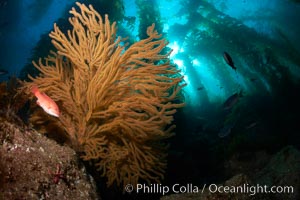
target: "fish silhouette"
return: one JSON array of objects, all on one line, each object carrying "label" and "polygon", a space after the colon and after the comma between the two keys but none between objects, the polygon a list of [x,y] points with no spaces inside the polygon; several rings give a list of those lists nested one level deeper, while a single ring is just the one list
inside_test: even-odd
[{"label": "fish silhouette", "polygon": [[232,69],[236,70],[238,68],[236,68],[232,59],[230,55],[226,52],[224,52],[223,55],[223,57],[226,62]]},{"label": "fish silhouette", "polygon": [[3,69],[0,69],[0,75],[3,75],[8,74],[8,71]]}]

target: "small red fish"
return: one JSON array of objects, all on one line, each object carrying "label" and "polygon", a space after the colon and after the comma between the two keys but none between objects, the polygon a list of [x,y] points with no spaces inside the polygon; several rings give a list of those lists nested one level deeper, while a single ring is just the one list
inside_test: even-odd
[{"label": "small red fish", "polygon": [[32,93],[36,96],[37,100],[37,104],[41,107],[42,107],[45,112],[53,116],[58,117],[59,117],[60,112],[58,107],[56,103],[48,96],[44,93],[41,93],[36,85],[31,88]]}]

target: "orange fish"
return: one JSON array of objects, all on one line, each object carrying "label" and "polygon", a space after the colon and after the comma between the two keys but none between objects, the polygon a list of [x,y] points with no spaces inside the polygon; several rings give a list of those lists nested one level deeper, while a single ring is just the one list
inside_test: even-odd
[{"label": "orange fish", "polygon": [[58,117],[59,117],[60,112],[58,107],[56,103],[48,96],[44,93],[41,93],[36,85],[31,88],[32,93],[36,96],[37,100],[37,104],[41,107],[42,107],[45,112],[53,116]]}]

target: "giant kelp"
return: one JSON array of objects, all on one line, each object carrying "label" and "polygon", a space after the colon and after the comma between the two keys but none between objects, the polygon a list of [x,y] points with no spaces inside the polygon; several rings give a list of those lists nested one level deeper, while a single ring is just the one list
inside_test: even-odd
[{"label": "giant kelp", "polygon": [[147,38],[147,36],[144,31],[145,29],[153,23],[157,24],[156,25],[157,30],[161,33],[163,29],[163,25],[161,23],[161,18],[156,1],[149,1],[141,0],[137,0],[135,1],[138,8],[138,13],[140,22],[139,25],[139,37],[142,39]]},{"label": "giant kelp", "polygon": [[[222,84],[225,92],[229,92],[228,96],[238,88],[246,89],[250,94],[269,91],[276,92],[279,83],[283,86],[285,80],[277,75],[281,74],[286,78],[292,80],[294,75],[299,77],[298,73],[292,74],[294,65],[294,71],[299,71],[299,53],[283,32],[277,29],[279,37],[275,39],[258,32],[254,29],[244,24],[242,20],[231,17],[220,11],[212,4],[207,1],[203,1],[200,5],[194,4],[193,1],[183,1],[182,8],[179,12],[181,14],[186,13],[187,23],[183,26],[177,23],[169,28],[172,33],[177,33],[183,28],[181,31],[186,36],[178,35],[179,39],[184,38],[183,47],[186,52],[180,53],[189,55],[185,61],[186,63],[191,62],[193,58],[199,58],[209,62],[209,69],[217,80]],[[237,71],[238,75],[231,76],[229,68],[225,67],[222,55],[223,50],[229,52],[233,58],[237,66]],[[193,68],[189,67],[188,70],[194,75]],[[245,81],[242,87],[238,81]]]}]

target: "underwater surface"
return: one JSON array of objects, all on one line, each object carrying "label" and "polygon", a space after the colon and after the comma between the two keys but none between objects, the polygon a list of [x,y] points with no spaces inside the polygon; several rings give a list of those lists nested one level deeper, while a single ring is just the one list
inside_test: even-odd
[{"label": "underwater surface", "polygon": [[[62,199],[58,194],[70,189],[91,195],[82,199],[253,199],[300,199],[300,36],[300,1],[292,0],[83,0],[77,4],[72,0],[51,0],[47,1],[29,0],[0,0],[0,106],[0,176],[0,199]],[[67,162],[58,162],[50,167],[45,158],[40,160],[44,167],[29,167],[28,177],[34,177],[35,172],[46,178],[34,184],[38,190],[25,188],[20,194],[11,192],[19,176],[5,166],[13,166],[7,145],[14,147],[28,143],[22,140],[15,144],[12,136],[18,132],[36,131],[52,141],[40,144],[57,143],[61,146],[71,147],[76,153],[78,165],[86,168],[86,176],[94,180],[94,186],[76,186],[76,179],[83,179],[84,175],[75,176],[77,168],[68,167]],[[63,155],[62,150],[47,147],[52,155],[61,155],[62,159],[69,156]],[[25,156],[24,166],[33,164],[33,158]],[[37,144],[41,137],[29,136]],[[30,179],[24,178],[24,185],[31,184]],[[96,193],[86,192],[91,188]],[[94,7],[85,7],[81,4],[90,5]]]}]

